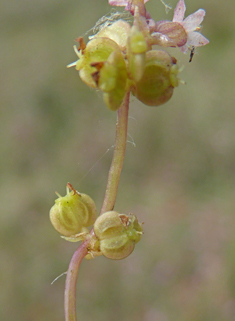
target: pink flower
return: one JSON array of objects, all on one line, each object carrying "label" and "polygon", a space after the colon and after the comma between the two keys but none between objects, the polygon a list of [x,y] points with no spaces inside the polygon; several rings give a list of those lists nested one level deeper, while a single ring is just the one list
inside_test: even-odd
[{"label": "pink flower", "polygon": [[184,0],[179,0],[179,1],[174,11],[173,22],[177,22],[182,25],[187,35],[187,40],[186,44],[180,47],[181,51],[185,53],[186,53],[188,49],[195,47],[203,46],[209,43],[209,40],[200,33],[198,32],[200,29],[200,25],[204,18],[206,12],[202,9],[197,10],[197,11],[190,15],[185,19],[184,20],[184,16],[186,9],[186,8]]},{"label": "pink flower", "polygon": [[205,10],[201,9],[190,15],[184,20],[184,16],[186,8],[184,0],[179,0],[179,1],[174,11],[173,21],[158,21],[155,25],[154,32],[150,35],[154,38],[154,43],[159,45],[168,47],[169,46],[176,47],[177,45],[184,54],[189,50],[193,50],[193,48],[205,45],[209,43],[209,40],[199,33],[200,28],[200,24],[203,20],[205,15]]}]

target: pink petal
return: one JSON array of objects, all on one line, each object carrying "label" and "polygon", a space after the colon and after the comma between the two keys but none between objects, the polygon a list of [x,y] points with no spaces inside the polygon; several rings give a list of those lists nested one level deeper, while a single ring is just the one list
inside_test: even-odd
[{"label": "pink petal", "polygon": [[[128,8],[132,6],[130,5],[135,5],[135,0],[109,0],[109,4],[113,6],[128,6]],[[145,0],[143,2],[145,3],[150,0]]]},{"label": "pink petal", "polygon": [[181,47],[178,48],[182,51],[180,52],[182,52],[186,54],[188,50],[189,49],[187,45],[185,45]]},{"label": "pink petal", "polygon": [[201,34],[198,32],[193,32],[189,34],[188,33],[188,38],[187,45],[190,46],[194,46],[196,47],[203,46],[209,43],[209,40]]},{"label": "pink petal", "polygon": [[188,33],[193,31],[196,30],[197,27],[200,26],[200,25],[204,18],[206,11],[202,9],[199,9],[194,13],[188,16],[182,23],[182,24]]},{"label": "pink petal", "polygon": [[109,4],[113,6],[126,6],[128,5],[130,1],[126,0],[109,0]]},{"label": "pink petal", "polygon": [[185,12],[186,10],[186,8],[184,0],[179,0],[179,1],[174,11],[173,22],[179,22],[183,21]]}]

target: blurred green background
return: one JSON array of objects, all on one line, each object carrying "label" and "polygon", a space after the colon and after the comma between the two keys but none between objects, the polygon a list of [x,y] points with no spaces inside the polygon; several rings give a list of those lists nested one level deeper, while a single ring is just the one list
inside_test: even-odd
[{"label": "blurred green background", "polygon": [[[234,0],[220,1],[188,1],[186,15],[202,7],[207,11],[202,33],[210,39],[210,44],[197,50],[192,62],[188,63],[189,56],[174,51],[180,65],[185,67],[180,76],[186,83],[177,88],[171,100],[166,104],[158,108],[144,106],[132,97],[130,106],[129,139],[132,143],[128,143],[125,163],[120,183],[116,209],[124,213],[133,212],[143,221],[145,234],[132,255],[123,261],[112,261],[102,257],[82,263],[78,279],[77,296],[78,320],[95,321],[230,321],[235,320],[235,100],[234,96],[235,74],[235,4]],[[21,1],[13,0],[0,3],[1,41],[0,81],[1,85],[0,168],[1,179],[0,238],[0,319],[10,321],[55,321],[64,319],[63,306],[64,276],[51,285],[52,280],[66,270],[72,255],[77,245],[62,240],[49,222],[48,213],[56,198],[55,191],[65,195],[66,182],[71,182],[78,191],[88,193],[96,202],[99,210],[102,204],[115,134],[116,113],[111,112],[104,106],[101,94],[84,86],[75,69],[66,69],[66,65],[77,59],[73,51],[74,39],[93,27],[98,19],[112,9],[106,0],[81,0]],[[146,5],[154,20],[172,19],[173,11],[166,15],[164,7],[159,0],[152,0]],[[178,1],[172,0],[168,2],[174,8]]]}]

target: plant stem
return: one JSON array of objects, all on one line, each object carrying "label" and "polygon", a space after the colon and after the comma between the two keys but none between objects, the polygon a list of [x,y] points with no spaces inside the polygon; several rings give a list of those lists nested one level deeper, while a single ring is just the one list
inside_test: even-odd
[{"label": "plant stem", "polygon": [[81,262],[88,252],[87,250],[88,242],[86,241],[79,246],[73,255],[68,268],[67,273],[65,287],[64,299],[65,321],[76,321],[76,287],[78,272]]},{"label": "plant stem", "polygon": [[100,214],[108,211],[113,210],[115,204],[119,182],[120,177],[123,166],[126,148],[127,132],[128,121],[129,101],[130,93],[127,93],[123,101],[122,106],[118,109],[118,113],[116,127],[116,133],[115,146],[111,166],[109,172],[106,190],[104,199]]},{"label": "plant stem", "polygon": [[[129,101],[130,93],[128,92],[125,97],[121,106],[118,110],[117,115],[116,131],[115,146],[111,166],[109,171],[106,190],[104,199],[100,214],[113,209],[115,204],[117,193],[119,181],[123,165],[126,148],[127,132],[128,121]],[[65,321],[76,321],[76,287],[78,271],[81,263],[83,259],[88,252],[87,248],[89,247],[89,238],[81,244],[75,252],[70,262],[67,273],[65,287],[64,301],[65,317]],[[93,228],[89,234],[94,235]]]}]

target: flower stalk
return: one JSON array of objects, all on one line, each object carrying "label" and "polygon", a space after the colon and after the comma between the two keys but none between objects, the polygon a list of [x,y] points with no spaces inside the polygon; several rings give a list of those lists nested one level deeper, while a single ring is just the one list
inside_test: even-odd
[{"label": "flower stalk", "polygon": [[[120,177],[123,166],[126,148],[127,132],[128,122],[129,102],[130,92],[128,92],[125,97],[122,104],[117,113],[116,134],[114,151],[111,166],[109,171],[106,190],[104,199],[100,214],[104,214],[103,213],[113,209],[115,204],[119,182]],[[89,242],[90,242],[88,237],[78,248],[75,252],[70,262],[67,273],[65,287],[64,299],[65,321],[76,321],[76,286],[78,273],[81,262],[88,253]],[[94,235],[93,228],[89,234]]]},{"label": "flower stalk", "polygon": [[87,248],[88,244],[88,241],[84,241],[78,248],[73,255],[72,259],[71,260],[67,271],[65,287],[64,298],[64,303],[65,321],[76,321],[76,286],[78,273],[80,265],[83,259],[87,254],[88,252]]},{"label": "flower stalk", "polygon": [[126,148],[127,133],[128,119],[129,105],[129,101],[130,93],[127,93],[120,108],[118,110],[117,114],[118,114],[117,118],[116,129],[116,137],[114,150],[113,157],[111,165],[108,176],[107,185],[104,199],[100,214],[102,214],[107,211],[113,210],[116,200],[119,181],[123,165]]},{"label": "flower stalk", "polygon": [[[67,194],[63,197],[57,193],[58,197],[50,211],[50,219],[52,224],[65,240],[73,242],[82,241],[71,259],[67,272],[64,297],[65,321],[76,321],[76,285],[79,268],[84,257],[89,259],[103,254],[106,258],[118,260],[130,255],[136,244],[141,239],[143,228],[134,214],[125,215],[113,210],[115,205],[120,177],[123,166],[126,148],[130,92],[145,105],[152,106],[158,106],[167,102],[173,94],[174,90],[179,84],[178,74],[180,70],[176,59],[164,50],[157,50],[151,47],[156,44],[162,47],[177,47],[184,53],[191,52],[189,61],[191,63],[195,48],[208,44],[209,40],[200,33],[201,25],[205,15],[205,10],[201,9],[185,18],[186,6],[184,0],[179,0],[174,12],[173,21],[162,20],[155,22],[146,10],[145,3],[150,0],[109,0],[109,4],[115,6],[122,6],[133,15],[133,25],[120,19],[104,25],[99,32],[91,37],[87,45],[81,37],[76,39],[80,46],[74,48],[78,60],[67,67],[75,66],[82,81],[88,86],[102,91],[105,104],[112,111],[117,111],[116,135],[113,156],[108,176],[104,199],[98,219],[95,203],[88,195],[77,192],[69,182],[67,186]],[[86,229],[94,224],[94,228]]]}]

